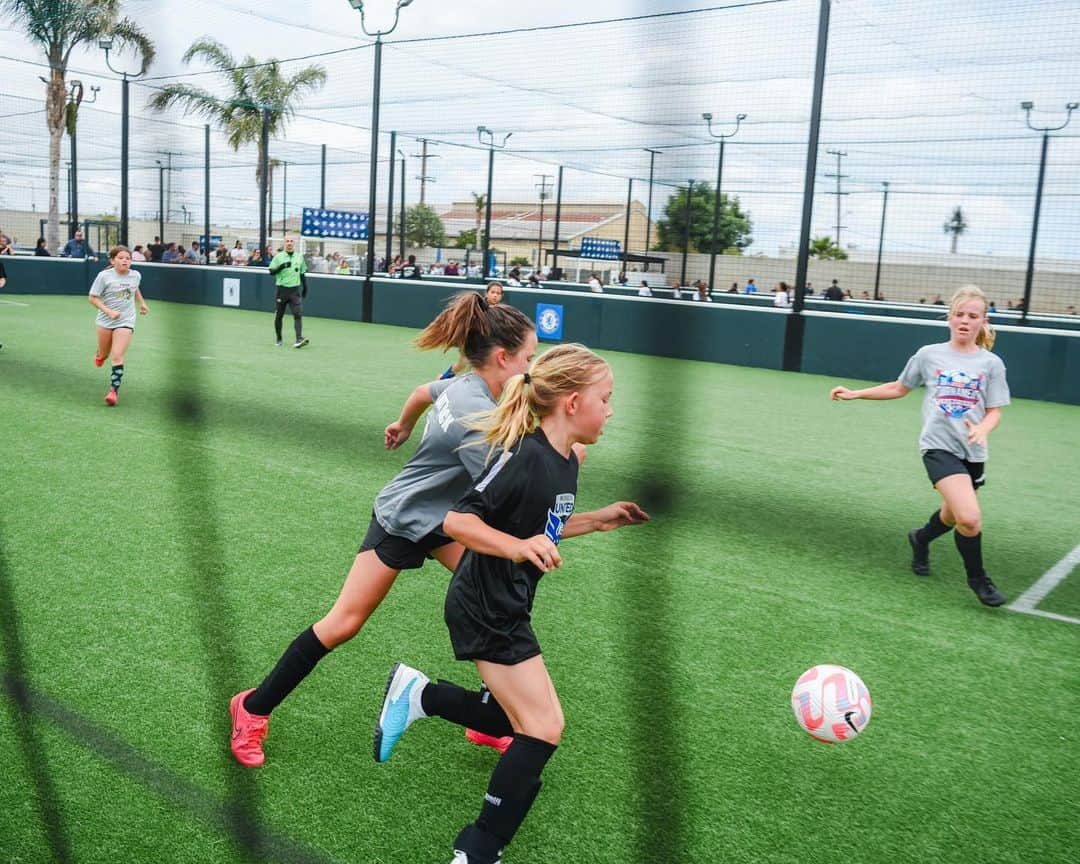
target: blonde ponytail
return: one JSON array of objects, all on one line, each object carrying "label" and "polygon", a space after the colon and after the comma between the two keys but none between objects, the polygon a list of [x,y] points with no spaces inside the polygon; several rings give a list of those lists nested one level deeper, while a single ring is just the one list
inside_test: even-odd
[{"label": "blonde ponytail", "polygon": [[983,291],[974,284],[969,284],[960,287],[952,296],[949,306],[949,317],[955,315],[961,304],[969,300],[977,300],[982,302],[984,307],[984,322],[975,340],[977,345],[991,351],[996,340],[996,333],[990,323],[987,312],[989,305],[987,298]]},{"label": "blonde ponytail", "polygon": [[608,363],[582,344],[571,343],[555,347],[535,360],[528,374],[512,376],[505,385],[499,405],[495,409],[475,416],[465,425],[483,433],[483,441],[490,445],[489,457],[497,449],[508,449],[536,428],[537,421],[552,413],[561,398],[601,379],[609,369]]}]

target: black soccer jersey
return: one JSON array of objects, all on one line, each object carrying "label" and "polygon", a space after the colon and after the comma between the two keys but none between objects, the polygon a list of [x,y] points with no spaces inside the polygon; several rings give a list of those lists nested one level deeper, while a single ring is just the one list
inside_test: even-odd
[{"label": "black soccer jersey", "polygon": [[[445,615],[457,659],[483,659],[511,665],[541,653],[529,623],[536,587],[542,574],[530,561],[520,563],[467,550],[454,573],[447,595]],[[538,429],[523,439],[520,445],[504,452],[468,494],[452,510],[477,515],[492,528],[522,539],[542,534],[558,544],[564,525],[573,513],[577,486],[578,462],[574,452],[566,459],[551,446],[542,430]]]}]

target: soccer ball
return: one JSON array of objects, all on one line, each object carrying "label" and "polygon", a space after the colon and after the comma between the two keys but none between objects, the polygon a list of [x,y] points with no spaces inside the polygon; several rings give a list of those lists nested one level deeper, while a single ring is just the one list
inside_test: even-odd
[{"label": "soccer ball", "polygon": [[869,691],[858,675],[843,666],[822,664],[809,669],[799,677],[792,691],[791,704],[797,722],[813,739],[826,743],[838,743],[852,739],[863,731],[871,719],[872,705]]}]

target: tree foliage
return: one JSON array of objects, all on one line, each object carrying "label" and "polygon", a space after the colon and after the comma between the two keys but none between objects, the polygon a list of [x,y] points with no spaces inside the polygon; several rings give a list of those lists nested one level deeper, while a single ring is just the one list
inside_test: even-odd
[{"label": "tree foliage", "polygon": [[446,236],[443,222],[433,209],[423,204],[418,204],[406,210],[406,229],[405,234],[407,242],[410,247],[441,247],[446,245]]},{"label": "tree foliage", "polygon": [[966,232],[968,225],[961,206],[956,206],[949,220],[944,223],[943,228],[944,232],[951,235],[951,253],[956,253],[957,247],[957,242],[960,235]]},{"label": "tree foliage", "polygon": [[809,257],[818,258],[824,260],[847,260],[848,254],[828,235],[817,237],[811,239],[809,247]]},{"label": "tree foliage", "polygon": [[[714,189],[705,183],[694,185],[690,203],[691,221],[689,243],[690,251],[708,253],[713,251],[712,241],[714,213],[716,200]],[[752,243],[750,214],[742,212],[738,198],[721,193],[721,218],[715,251],[720,254],[733,247],[741,250]],[[657,222],[658,239],[654,249],[658,251],[680,252],[683,247],[687,206],[687,191],[684,187],[675,193],[668,201],[664,210],[664,218]]]},{"label": "tree foliage", "polygon": [[477,248],[477,233],[476,229],[467,229],[460,232],[457,237],[454,244],[455,248],[460,248],[464,249],[473,248]]}]

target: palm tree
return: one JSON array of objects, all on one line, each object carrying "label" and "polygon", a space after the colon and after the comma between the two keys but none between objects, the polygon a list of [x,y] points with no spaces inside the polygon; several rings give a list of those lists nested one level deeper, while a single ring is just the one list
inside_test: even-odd
[{"label": "palm tree", "polygon": [[195,41],[182,57],[186,64],[197,57],[224,74],[232,91],[228,98],[219,97],[203,89],[182,83],[167,84],[150,101],[151,108],[161,111],[175,104],[183,105],[186,113],[198,114],[217,123],[226,134],[228,144],[237,152],[242,145],[255,142],[258,149],[256,181],[261,190],[261,168],[264,156],[262,145],[262,116],[265,109],[270,135],[280,134],[294,115],[297,102],[301,96],[318,90],[326,82],[327,74],[323,67],[314,65],[303,68],[291,77],[284,77],[278,60],[259,61],[250,54],[239,64],[225,46],[208,36]]},{"label": "palm tree", "polygon": [[955,254],[957,250],[957,241],[960,235],[966,232],[968,225],[961,207],[957,206],[954,210],[952,216],[943,226],[944,233],[952,233],[951,242],[951,253]]},{"label": "palm tree", "polygon": [[475,232],[475,240],[477,248],[482,248],[482,244],[481,239],[482,235],[481,226],[482,217],[485,211],[487,200],[485,194],[471,193],[474,201],[476,225]]},{"label": "palm tree", "polygon": [[131,47],[141,60],[141,72],[145,71],[154,59],[155,49],[148,36],[130,18],[120,18],[120,0],[0,0],[0,13],[21,24],[30,40],[40,46],[46,55],[50,69],[46,87],[46,120],[50,138],[49,151],[49,183],[47,245],[55,251],[58,245],[59,223],[58,199],[61,140],[65,129],[76,121],[75,108],[68,110],[66,71],[71,53],[80,44],[94,44],[103,37],[110,35],[119,52]]}]

